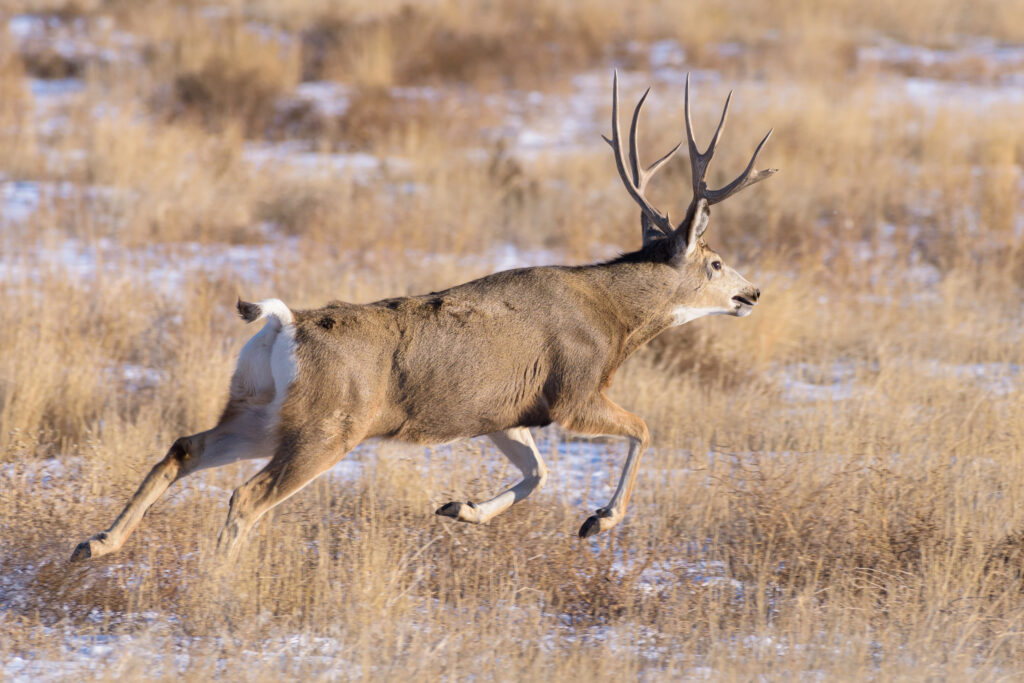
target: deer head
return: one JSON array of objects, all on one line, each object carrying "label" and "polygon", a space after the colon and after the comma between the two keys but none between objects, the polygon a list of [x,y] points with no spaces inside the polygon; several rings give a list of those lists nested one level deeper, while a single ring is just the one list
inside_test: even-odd
[{"label": "deer head", "polygon": [[704,152],[699,151],[694,137],[689,108],[689,74],[686,80],[684,107],[693,194],[684,220],[674,227],[667,213],[663,214],[651,205],[645,195],[647,185],[656,172],[671,158],[681,145],[680,142],[646,169],[640,164],[637,148],[637,138],[639,115],[650,89],[642,95],[633,113],[629,134],[628,166],[619,128],[618,94],[617,72],[613,78],[612,137],[603,139],[612,147],[618,172],[629,194],[640,207],[643,246],[655,259],[668,263],[676,271],[677,285],[672,300],[674,322],[678,325],[703,315],[726,314],[742,317],[750,314],[761,292],[722,260],[707,244],[703,237],[710,219],[710,206],[775,173],[777,169],[754,170],[755,160],[773,131],[769,130],[757,146],[744,172],[721,189],[709,189],[704,178],[722,133],[732,94],[727,97],[720,121],[710,144]]}]

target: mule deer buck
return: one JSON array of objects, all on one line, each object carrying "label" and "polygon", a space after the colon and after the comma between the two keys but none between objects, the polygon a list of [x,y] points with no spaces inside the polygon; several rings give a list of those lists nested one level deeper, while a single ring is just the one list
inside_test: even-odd
[{"label": "mule deer buck", "polygon": [[532,267],[496,273],[441,292],[363,304],[336,302],[315,310],[292,310],[276,298],[254,304],[238,301],[238,311],[248,323],[266,318],[265,326],[246,343],[239,356],[226,407],[214,429],[177,439],[144,480],[112,527],[77,545],[71,560],[101,556],[119,549],[150,507],[172,483],[192,473],[244,459],[270,458],[265,467],[235,491],[217,545],[219,554],[234,557],[244,536],[261,516],[332,467],[359,442],[372,437],[387,437],[419,444],[434,444],[486,434],[522,473],[520,482],[483,503],[449,502],[435,512],[462,522],[485,523],[544,485],[548,473],[528,429],[556,422],[573,432],[627,437],[628,453],[617,488],[607,505],[585,520],[578,533],[583,538],[611,528],[623,519],[649,435],[644,420],[613,403],[605,394],[616,370],[629,356],[664,330],[709,314],[749,315],[761,292],[731,268],[703,241],[711,206],[776,172],[753,167],[771,131],[761,140],[743,174],[720,189],[708,189],[704,178],[727,117],[729,99],[708,149],[700,153],[691,128],[687,78],[684,106],[693,195],[684,220],[676,226],[646,199],[647,184],[680,145],[644,169],[637,150],[638,119],[649,89],[635,107],[625,150],[619,127],[617,73],[613,82],[611,149],[621,181],[641,210],[642,248],[613,260],[585,266]]}]

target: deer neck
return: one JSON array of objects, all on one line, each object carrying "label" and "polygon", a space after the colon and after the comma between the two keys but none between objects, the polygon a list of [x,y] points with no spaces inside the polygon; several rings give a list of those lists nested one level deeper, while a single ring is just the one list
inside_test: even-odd
[{"label": "deer neck", "polygon": [[624,347],[631,353],[665,330],[672,326],[671,298],[677,285],[671,268],[663,264],[647,262],[614,263],[595,265],[589,269],[595,284],[599,289],[604,303],[617,320]]}]

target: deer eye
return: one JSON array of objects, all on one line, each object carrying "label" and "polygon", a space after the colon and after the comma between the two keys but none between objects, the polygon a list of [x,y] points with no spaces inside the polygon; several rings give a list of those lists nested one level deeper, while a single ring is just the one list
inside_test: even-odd
[{"label": "deer eye", "polygon": [[722,262],[717,260],[711,263],[711,266],[714,270],[719,271],[722,269]]}]

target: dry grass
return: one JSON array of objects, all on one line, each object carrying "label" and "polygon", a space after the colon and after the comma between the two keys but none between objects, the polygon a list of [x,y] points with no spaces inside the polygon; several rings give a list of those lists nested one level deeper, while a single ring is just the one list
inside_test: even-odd
[{"label": "dry grass", "polygon": [[[781,13],[769,3],[583,3],[378,2],[110,3],[24,1],[9,10],[52,13],[48,33],[27,42],[0,41],[0,192],[0,298],[0,650],[0,677],[305,679],[442,677],[451,679],[674,678],[1007,679],[1024,674],[1024,418],[1024,236],[1020,222],[1024,141],[1018,102],[999,98],[1023,67],[973,54],[931,63],[865,59],[859,49],[893,40],[937,49],[958,48],[979,36],[1017,44],[1024,39],[1019,3],[799,1]],[[650,43],[676,39],[697,79],[695,117],[704,136],[729,83],[738,91],[714,181],[741,165],[760,130],[776,127],[763,161],[784,172],[715,210],[711,242],[765,294],[751,319],[705,319],[664,335],[620,369],[612,397],[647,420],[654,434],[627,520],[613,532],[583,544],[573,534],[592,507],[603,504],[625,449],[613,441],[582,445],[553,429],[541,444],[553,472],[548,488],[483,528],[449,524],[430,514],[439,503],[491,494],[513,474],[479,441],[431,450],[381,442],[355,452],[355,475],[325,477],[266,516],[228,581],[207,560],[231,491],[253,470],[245,465],[195,476],[161,500],[120,554],[80,567],[65,564],[74,543],[105,526],[173,438],[210,426],[222,404],[234,356],[249,333],[230,312],[235,296],[279,296],[297,307],[433,290],[486,273],[510,244],[535,261],[584,262],[636,246],[637,220],[595,132],[607,125],[607,101],[576,123],[594,135],[556,126],[550,143],[525,150],[521,130],[582,114],[563,104],[585,76],[618,65],[648,81]],[[643,149],[648,160],[679,133],[681,86],[662,81],[647,108]],[[678,216],[689,178],[681,161],[652,190]],[[300,82],[334,80],[346,105],[333,109],[302,95]],[[38,183],[38,207],[19,218],[13,180]],[[906,77],[923,78],[941,101],[905,96]],[[48,96],[45,86],[70,75],[80,79],[68,94]],[[90,49],[61,50],[58,34]]]}]

